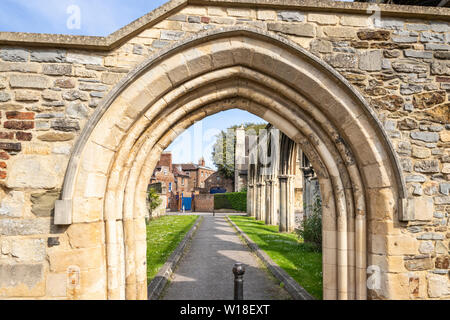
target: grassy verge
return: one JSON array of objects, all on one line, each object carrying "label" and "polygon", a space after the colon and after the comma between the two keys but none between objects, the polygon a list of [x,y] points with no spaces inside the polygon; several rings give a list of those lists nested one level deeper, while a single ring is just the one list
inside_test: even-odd
[{"label": "grassy verge", "polygon": [[230,216],[230,219],[243,231],[263,250],[269,255],[271,259],[287,272],[293,278],[312,295],[317,299],[323,299],[322,280],[322,254],[316,251],[314,247],[299,240],[295,234],[278,233],[278,226],[267,226],[262,222],[250,217],[240,216]]},{"label": "grassy verge", "polygon": [[154,278],[166,261],[195,223],[198,217],[198,216],[185,215],[183,216],[164,216],[149,222],[147,226],[147,277],[149,282]]}]

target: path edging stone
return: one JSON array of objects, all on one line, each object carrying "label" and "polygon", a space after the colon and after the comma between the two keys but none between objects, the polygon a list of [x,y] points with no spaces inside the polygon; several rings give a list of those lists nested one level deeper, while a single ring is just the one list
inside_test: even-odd
[{"label": "path edging stone", "polygon": [[173,272],[177,266],[181,259],[188,243],[189,243],[193,236],[203,220],[203,217],[199,216],[195,223],[176,248],[169,257],[167,261],[159,271],[155,277],[148,286],[148,300],[157,300],[160,296]]},{"label": "path edging stone", "polygon": [[258,245],[249,238],[227,215],[226,217],[227,219],[242,237],[245,241],[250,250],[256,254],[258,258],[260,258],[264,264],[276,279],[284,284],[285,290],[292,296],[294,300],[317,300],[311,295],[301,286],[285,271],[272,260],[264,251],[260,249]]}]

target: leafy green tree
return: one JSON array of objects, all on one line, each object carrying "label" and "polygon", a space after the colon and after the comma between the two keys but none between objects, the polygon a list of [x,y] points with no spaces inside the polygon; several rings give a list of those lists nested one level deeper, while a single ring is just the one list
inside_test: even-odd
[{"label": "leafy green tree", "polygon": [[[213,162],[218,169],[219,173],[220,173],[227,178],[234,179],[235,163],[234,165],[235,155],[236,133],[235,133],[237,128],[241,127],[241,125],[234,125],[226,130],[222,130],[216,137],[216,141],[212,149],[213,149],[212,154]],[[247,133],[251,131],[258,135],[260,130],[265,128],[267,124],[246,123],[242,125]]]},{"label": "leafy green tree", "polygon": [[154,210],[161,205],[162,201],[162,200],[157,192],[155,188],[150,188],[150,190],[148,192],[148,198],[150,206],[150,210],[152,211]]}]

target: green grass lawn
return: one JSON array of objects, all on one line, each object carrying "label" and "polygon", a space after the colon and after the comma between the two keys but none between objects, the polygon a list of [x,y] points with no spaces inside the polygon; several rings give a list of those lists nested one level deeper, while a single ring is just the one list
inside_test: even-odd
[{"label": "green grass lawn", "polygon": [[287,272],[293,278],[312,295],[317,299],[323,299],[322,280],[322,253],[317,251],[310,245],[299,240],[296,234],[278,233],[278,226],[269,226],[264,224],[264,222],[255,220],[254,218],[242,216],[230,216],[230,219],[252,240],[264,251],[269,255],[271,259]]},{"label": "green grass lawn", "polygon": [[199,216],[185,215],[183,216],[164,216],[151,221],[147,226],[147,276],[149,284],[152,279],[153,279],[172,253],[183,239],[187,233],[195,223],[198,217]]}]

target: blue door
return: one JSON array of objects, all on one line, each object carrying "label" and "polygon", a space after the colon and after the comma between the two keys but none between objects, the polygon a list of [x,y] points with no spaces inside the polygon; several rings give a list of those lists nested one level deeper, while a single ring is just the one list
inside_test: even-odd
[{"label": "blue door", "polygon": [[190,211],[191,209],[192,203],[192,199],[191,197],[187,198],[188,197],[183,197],[182,202],[182,206],[186,211]]}]

